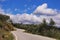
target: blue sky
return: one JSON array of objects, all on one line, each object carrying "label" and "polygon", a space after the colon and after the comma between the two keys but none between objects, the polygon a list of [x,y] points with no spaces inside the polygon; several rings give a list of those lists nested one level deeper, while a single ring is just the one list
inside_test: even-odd
[{"label": "blue sky", "polygon": [[40,5],[44,4],[42,3],[47,3],[49,9],[50,8],[60,10],[60,0],[3,0],[5,1],[1,0],[0,3],[0,7],[1,7],[7,12],[6,10],[8,10],[12,12],[14,14],[20,13],[24,13],[25,12],[30,14],[31,13]]},{"label": "blue sky", "polygon": [[45,18],[48,24],[51,18],[56,22],[56,25],[60,27],[60,0],[0,0],[0,14],[2,14],[10,16],[10,18],[13,22],[14,23],[18,23],[31,24],[40,24],[44,18]]}]

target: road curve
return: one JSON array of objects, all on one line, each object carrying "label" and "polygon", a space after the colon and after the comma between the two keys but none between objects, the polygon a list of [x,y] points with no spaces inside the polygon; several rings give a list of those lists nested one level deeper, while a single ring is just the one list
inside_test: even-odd
[{"label": "road curve", "polygon": [[15,30],[17,31],[13,31],[11,32],[15,35],[16,39],[17,40],[57,40],[55,39],[46,37],[37,35],[27,33],[23,32],[25,30],[19,29]]}]

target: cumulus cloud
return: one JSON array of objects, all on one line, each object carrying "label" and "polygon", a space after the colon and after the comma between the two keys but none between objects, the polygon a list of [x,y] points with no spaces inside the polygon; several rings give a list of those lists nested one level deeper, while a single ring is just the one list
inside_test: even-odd
[{"label": "cumulus cloud", "polygon": [[45,18],[48,23],[49,23],[51,17],[54,21],[55,21],[57,26],[60,26],[60,17],[57,15],[60,15],[60,14],[58,14],[54,16],[50,16],[42,15],[38,16],[31,14],[23,13],[25,14],[18,14],[14,15],[10,14],[11,15],[7,14],[11,17],[9,18],[14,22],[12,23],[17,23],[30,24],[40,24],[44,18]]},{"label": "cumulus cloud", "polygon": [[29,24],[40,23],[41,22],[40,18],[35,15],[25,13],[23,14],[17,14],[10,17],[13,21],[13,23],[18,23]]},{"label": "cumulus cloud", "polygon": [[48,7],[47,3],[45,3],[37,7],[35,11],[34,10],[33,14],[38,14],[49,15],[53,15],[57,14],[57,10],[55,9],[48,8]]},{"label": "cumulus cloud", "polygon": [[[17,23],[30,24],[38,24],[42,22],[42,21],[44,17],[49,24],[50,18],[51,18],[55,21],[57,26],[60,26],[60,12],[59,12],[56,10],[51,8],[47,8],[48,5],[45,3],[41,5],[37,7],[37,8],[34,12],[30,14],[26,13],[21,14],[19,13],[18,15],[18,13],[14,15],[15,14],[7,13],[7,15],[1,7],[0,9],[0,13],[6,15],[10,16],[10,19],[14,22],[12,23]],[[37,16],[36,14],[40,14],[40,16]],[[50,16],[48,16],[46,15],[49,14]],[[55,15],[53,16],[50,15]],[[16,9],[15,8],[15,10],[16,10]],[[44,15],[41,15],[42,14]],[[35,14],[35,15],[34,15],[34,14]]]}]

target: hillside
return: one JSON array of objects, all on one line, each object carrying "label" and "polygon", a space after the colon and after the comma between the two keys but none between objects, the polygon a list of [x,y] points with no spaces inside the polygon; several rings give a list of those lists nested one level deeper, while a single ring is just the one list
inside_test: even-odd
[{"label": "hillside", "polygon": [[14,28],[13,25],[9,22],[7,21],[11,18],[8,16],[0,14],[0,40],[13,40],[14,36],[13,38],[13,35],[9,32],[15,29]]}]

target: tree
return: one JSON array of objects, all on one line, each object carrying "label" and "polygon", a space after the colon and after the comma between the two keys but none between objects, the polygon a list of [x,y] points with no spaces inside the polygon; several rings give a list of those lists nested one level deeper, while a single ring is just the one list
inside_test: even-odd
[{"label": "tree", "polygon": [[44,26],[47,25],[46,19],[43,19],[43,23],[42,23]]},{"label": "tree", "polygon": [[51,26],[55,25],[55,23],[51,17],[49,25]]},{"label": "tree", "polygon": [[46,19],[43,19],[43,22],[41,23],[39,29],[38,27],[38,32],[42,32],[41,33],[46,30],[48,26],[47,25]]}]

